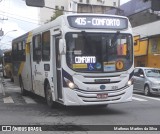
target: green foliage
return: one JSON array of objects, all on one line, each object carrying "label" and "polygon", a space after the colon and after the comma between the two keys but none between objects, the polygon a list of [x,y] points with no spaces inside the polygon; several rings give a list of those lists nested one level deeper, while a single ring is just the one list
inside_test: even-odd
[{"label": "green foliage", "polygon": [[56,10],[53,15],[54,16],[51,16],[50,20],[46,21],[49,22],[55,20],[56,18],[62,15],[63,15],[63,10]]}]

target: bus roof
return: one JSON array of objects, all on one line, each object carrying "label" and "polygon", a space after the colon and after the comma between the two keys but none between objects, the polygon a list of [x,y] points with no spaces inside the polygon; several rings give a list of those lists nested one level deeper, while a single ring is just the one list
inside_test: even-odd
[{"label": "bus roof", "polygon": [[85,13],[78,13],[76,14],[68,14],[62,15],[58,17],[54,20],[45,24],[34,29],[26,33],[25,34],[18,37],[13,40],[13,42],[16,41],[16,42],[25,38],[27,38],[27,37],[29,33],[30,32],[34,34],[35,33],[41,32],[42,31],[46,31],[46,30],[51,28],[54,27],[62,25],[63,20],[62,22],[63,19],[64,21],[67,20],[67,17],[71,16],[75,17],[73,16],[88,16],[103,17],[110,17],[111,19],[111,17],[115,18],[113,17],[127,19],[128,22],[128,18],[124,16],[114,15],[105,14],[101,14]]}]

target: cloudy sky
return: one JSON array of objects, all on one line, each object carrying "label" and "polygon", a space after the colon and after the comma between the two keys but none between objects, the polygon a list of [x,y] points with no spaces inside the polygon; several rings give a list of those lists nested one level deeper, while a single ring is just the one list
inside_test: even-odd
[{"label": "cloudy sky", "polygon": [[[0,0],[0,28],[1,30],[1,27],[4,32],[5,37],[0,37],[1,41],[0,42],[0,49],[8,48],[9,46],[11,49],[11,41],[12,39],[21,35],[29,31],[34,28],[38,27],[38,8],[32,7],[27,7],[24,0]],[[11,31],[13,30],[18,30],[15,32]],[[3,19],[8,19],[6,20],[1,20]]]},{"label": "cloudy sky", "polygon": [[120,0],[120,3],[121,5],[131,0]]},{"label": "cloudy sky", "polygon": [[[39,26],[38,21],[38,9],[39,8],[26,6],[25,1],[26,0],[0,0],[0,30],[1,28],[4,32],[4,35],[6,36],[0,37],[0,49],[10,49],[11,47],[11,43],[12,39],[13,39],[35,28]],[[123,4],[130,0],[120,0],[120,3]],[[11,31],[13,30],[18,30],[15,32]],[[3,19],[8,19],[6,20],[1,20]]]}]

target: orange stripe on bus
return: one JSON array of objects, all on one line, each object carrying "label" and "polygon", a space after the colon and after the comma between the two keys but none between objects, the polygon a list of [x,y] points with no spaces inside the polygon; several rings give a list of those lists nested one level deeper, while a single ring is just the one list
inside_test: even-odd
[{"label": "orange stripe on bus", "polygon": [[32,32],[29,32],[28,35],[26,42],[26,53],[30,53],[30,45],[29,47],[32,37]]},{"label": "orange stripe on bus", "polygon": [[18,76],[19,75],[21,74],[24,67],[24,62],[21,62],[18,72]]}]

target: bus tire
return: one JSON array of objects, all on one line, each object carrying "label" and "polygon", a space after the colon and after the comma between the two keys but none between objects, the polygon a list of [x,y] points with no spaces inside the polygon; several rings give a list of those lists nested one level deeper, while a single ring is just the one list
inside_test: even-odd
[{"label": "bus tire", "polygon": [[19,79],[19,82],[21,90],[21,94],[24,96],[26,96],[26,90],[24,88],[23,82],[21,76]]},{"label": "bus tire", "polygon": [[47,104],[50,108],[52,108],[54,104],[52,97],[52,92],[51,91],[50,84],[48,82],[45,86],[45,96]]}]

